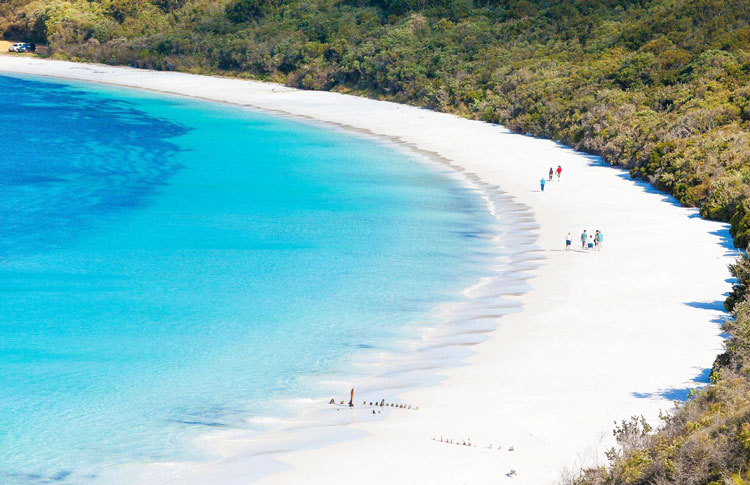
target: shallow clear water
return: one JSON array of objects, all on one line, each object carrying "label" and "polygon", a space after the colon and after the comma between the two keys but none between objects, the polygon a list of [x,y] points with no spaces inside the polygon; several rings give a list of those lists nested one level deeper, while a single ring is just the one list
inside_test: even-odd
[{"label": "shallow clear water", "polygon": [[317,395],[308,377],[345,371],[346,357],[359,349],[386,346],[395,337],[407,335],[437,303],[451,299],[481,276],[492,219],[474,193],[435,166],[412,161],[404,151],[384,143],[315,125],[230,107],[115,88],[0,76],[0,109],[0,390],[0,483],[84,483],[107,465],[189,457],[189,438],[218,427],[246,425],[248,415],[275,413],[274,400],[286,397]]}]

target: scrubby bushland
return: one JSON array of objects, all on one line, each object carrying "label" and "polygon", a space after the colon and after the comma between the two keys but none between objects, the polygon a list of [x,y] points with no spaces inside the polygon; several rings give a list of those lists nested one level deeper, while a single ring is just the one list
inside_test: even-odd
[{"label": "scrubby bushland", "polygon": [[750,289],[750,247],[748,247],[748,251],[741,255],[734,264],[729,265],[729,270],[732,276],[737,280],[725,302],[725,307],[729,312],[733,311],[736,304],[745,300],[748,296]]},{"label": "scrubby bushland", "polygon": [[614,430],[618,446],[607,453],[609,463],[605,466],[586,469],[578,476],[564,481],[568,485],[723,485],[750,485],[750,298],[736,291],[741,286],[746,293],[750,266],[750,259],[745,253],[733,267],[733,273],[741,279],[740,284],[735,286],[735,300],[732,306],[733,318],[724,324],[724,329],[730,336],[725,344],[726,352],[717,358],[711,377],[711,384],[677,407],[674,413],[663,415],[661,428],[655,432],[641,419],[635,418],[624,422]]},{"label": "scrubby bushland", "polygon": [[750,2],[743,0],[150,0],[6,0],[0,3],[0,31],[10,38],[49,43],[54,56],[157,69],[230,74],[283,82],[302,88],[344,91],[399,101],[503,124],[518,131],[560,140],[579,149],[602,155],[607,162],[629,168],[632,176],[648,180],[688,206],[697,206],[704,217],[730,222],[736,246],[746,247],[750,228]]}]

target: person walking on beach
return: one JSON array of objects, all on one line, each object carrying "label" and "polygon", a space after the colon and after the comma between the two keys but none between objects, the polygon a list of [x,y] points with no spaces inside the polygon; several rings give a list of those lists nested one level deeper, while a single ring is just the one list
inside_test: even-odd
[{"label": "person walking on beach", "polygon": [[544,178],[543,177],[540,181],[541,187],[541,191],[543,192],[545,188],[545,184],[546,182]]},{"label": "person walking on beach", "polygon": [[585,251],[588,238],[588,235],[586,230],[584,229],[582,234],[581,234],[580,238],[582,245],[582,250],[584,250]]},{"label": "person walking on beach", "polygon": [[596,230],[594,236],[594,245],[597,250],[600,248],[598,248],[599,236],[599,230]]},{"label": "person walking on beach", "polygon": [[570,232],[568,232],[566,238],[566,243],[565,248],[566,252],[570,250],[572,243],[572,237]]},{"label": "person walking on beach", "polygon": [[553,176],[554,172],[552,167],[550,167],[549,172],[549,181],[551,182],[553,180]]},{"label": "person walking on beach", "polygon": [[603,248],[603,232],[597,230],[597,247],[600,252]]},{"label": "person walking on beach", "polygon": [[557,170],[556,168],[557,179],[559,183],[561,175],[562,170],[561,165],[558,165]]}]

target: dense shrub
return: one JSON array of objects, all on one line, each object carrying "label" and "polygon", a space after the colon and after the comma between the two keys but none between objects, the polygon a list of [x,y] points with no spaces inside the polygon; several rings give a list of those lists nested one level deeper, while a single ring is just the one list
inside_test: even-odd
[{"label": "dense shrub", "polygon": [[229,20],[234,23],[238,23],[249,22],[260,18],[264,13],[266,9],[266,3],[262,0],[234,0],[226,5],[226,15]]},{"label": "dense shrub", "polygon": [[736,281],[733,285],[732,290],[727,298],[725,302],[725,306],[728,311],[733,311],[736,305],[748,299],[748,295],[750,295],[750,245],[747,251],[740,256],[737,261],[729,266],[730,273],[734,277]]}]

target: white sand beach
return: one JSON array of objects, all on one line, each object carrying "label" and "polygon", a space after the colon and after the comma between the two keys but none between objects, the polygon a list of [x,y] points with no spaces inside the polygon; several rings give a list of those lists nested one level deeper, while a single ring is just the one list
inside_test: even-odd
[{"label": "white sand beach", "polygon": [[[360,420],[362,410],[339,410],[351,414],[351,423],[330,431],[353,439],[329,439],[332,444],[280,450],[267,442],[280,469],[257,480],[257,484],[415,484],[556,483],[563,469],[602,459],[604,448],[611,446],[613,422],[639,414],[656,424],[659,411],[671,409],[673,400],[707,381],[707,370],[721,349],[720,325],[724,294],[730,287],[726,266],[734,257],[727,225],[702,220],[694,209],[681,208],[674,199],[629,178],[627,172],[603,165],[600,160],[549,141],[513,134],[499,126],[417,108],[332,93],[295,90],[278,85],[232,79],[5,56],[0,56],[0,72],[13,72],[127,86],[254,107],[329,122],[385,136],[440,157],[474,181],[525,208],[534,218],[508,228],[530,238],[536,249],[527,256],[536,263],[526,267],[528,292],[502,291],[502,279],[469,292],[478,309],[473,318],[490,320],[496,327],[489,338],[473,346],[465,365],[438,370],[443,379],[438,386],[412,389],[398,395],[399,402],[419,405],[419,411],[390,412],[384,419]],[[169,483],[246,484],[261,476],[247,456],[228,445],[222,452],[226,458],[197,469],[184,466]],[[604,251],[580,252],[581,230],[602,230],[606,238]],[[499,316],[484,310],[500,307],[500,301],[512,300],[522,311]],[[560,163],[563,177],[539,191],[539,180]],[[460,442],[469,438],[474,447],[439,442],[440,437]],[[565,234],[572,233],[573,251],[564,252]],[[359,389],[371,401],[378,395]],[[348,398],[345,387],[338,399]]]}]

